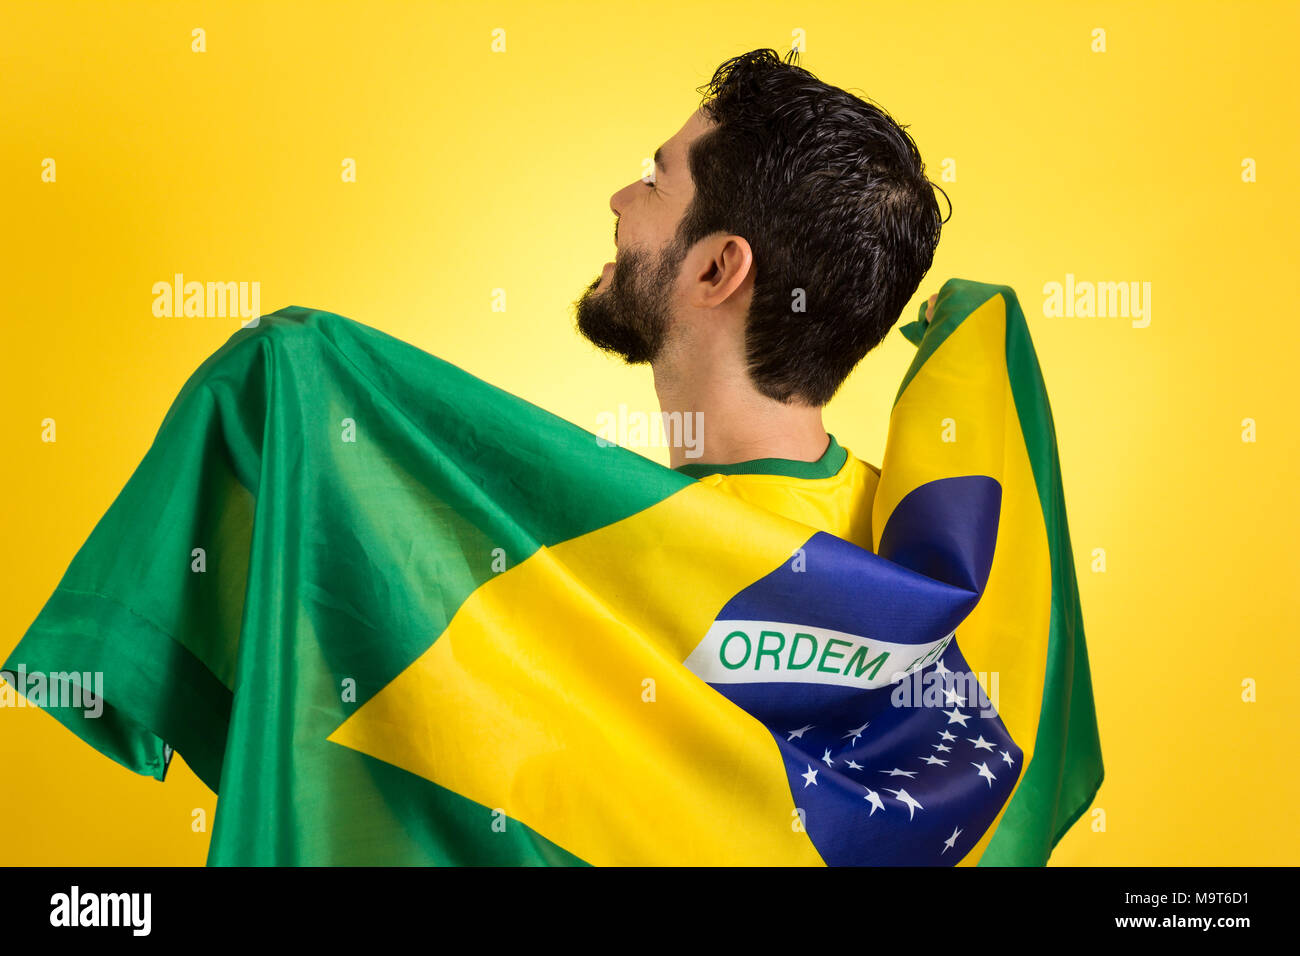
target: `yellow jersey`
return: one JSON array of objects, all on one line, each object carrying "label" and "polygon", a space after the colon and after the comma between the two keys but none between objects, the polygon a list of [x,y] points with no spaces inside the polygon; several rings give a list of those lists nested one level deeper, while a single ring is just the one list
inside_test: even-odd
[{"label": "yellow jersey", "polygon": [[773,458],[761,459],[725,465],[687,463],[676,470],[748,502],[851,542],[867,550],[873,550],[871,511],[880,475],[878,468],[856,458],[831,435],[828,448],[820,459],[810,462]]}]

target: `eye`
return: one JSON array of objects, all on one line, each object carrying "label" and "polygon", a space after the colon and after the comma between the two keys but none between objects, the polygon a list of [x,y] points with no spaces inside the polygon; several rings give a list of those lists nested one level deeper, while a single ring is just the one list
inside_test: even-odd
[{"label": "eye", "polygon": [[656,184],[653,177],[647,177],[642,179],[642,183],[646,185],[652,189],[656,189]]}]

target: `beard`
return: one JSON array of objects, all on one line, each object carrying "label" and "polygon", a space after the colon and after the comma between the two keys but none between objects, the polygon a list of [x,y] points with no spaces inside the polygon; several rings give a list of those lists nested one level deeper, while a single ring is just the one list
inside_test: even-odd
[{"label": "beard", "polygon": [[674,238],[652,262],[651,254],[640,248],[628,249],[616,260],[608,287],[598,291],[601,278],[592,283],[576,303],[577,329],[587,339],[602,350],[620,357],[628,364],[652,363],[660,354],[672,322],[672,295],[678,271],[686,253],[681,244]]}]

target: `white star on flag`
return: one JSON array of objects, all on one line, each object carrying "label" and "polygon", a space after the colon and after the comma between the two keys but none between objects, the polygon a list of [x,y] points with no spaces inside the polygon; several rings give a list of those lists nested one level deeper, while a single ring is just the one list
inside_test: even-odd
[{"label": "white star on flag", "polygon": [[812,769],[810,765],[808,765],[808,772],[801,776],[805,779],[805,788],[810,785],[817,785],[816,776],[818,771]]},{"label": "white star on flag", "polygon": [[877,809],[884,810],[884,806],[877,793],[869,788],[867,788],[867,793],[864,799],[870,802],[872,806],[869,816],[874,814]]},{"label": "white star on flag", "polygon": [[962,831],[960,829],[954,828],[953,834],[943,843],[944,849],[940,854],[946,853],[947,849],[954,848],[955,844],[955,841]]},{"label": "white star on flag", "polygon": [[971,761],[971,765],[978,768],[979,776],[986,778],[989,788],[996,778],[989,769],[986,763],[977,764]]},{"label": "white star on flag", "polygon": [[869,722],[866,722],[858,728],[852,729],[847,733],[842,736],[845,738],[852,738],[852,741],[856,741],[857,738],[861,736],[864,730],[869,726]]},{"label": "white star on flag", "polygon": [[969,715],[963,715],[955,706],[951,712],[944,712],[949,718],[948,724],[959,723],[965,728],[965,722],[969,719]]},{"label": "white star on flag", "polygon": [[913,819],[915,809],[924,809],[922,805],[908,794],[904,788],[896,791],[885,788],[887,792],[889,792],[906,805],[909,805],[909,820]]},{"label": "white star on flag", "polygon": [[801,738],[806,731],[813,729],[813,725],[807,725],[803,727],[795,730],[789,731],[788,741],[792,740],[796,738]]}]

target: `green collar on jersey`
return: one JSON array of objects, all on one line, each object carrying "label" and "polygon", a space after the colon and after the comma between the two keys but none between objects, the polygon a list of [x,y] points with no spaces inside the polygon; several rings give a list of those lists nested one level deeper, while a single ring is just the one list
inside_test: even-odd
[{"label": "green collar on jersey", "polygon": [[831,477],[838,473],[846,461],[848,453],[836,441],[833,435],[829,435],[829,444],[823,455],[817,461],[803,461],[779,458],[764,458],[730,464],[687,463],[673,470],[696,479],[709,475],[764,474],[809,479],[819,479]]}]

